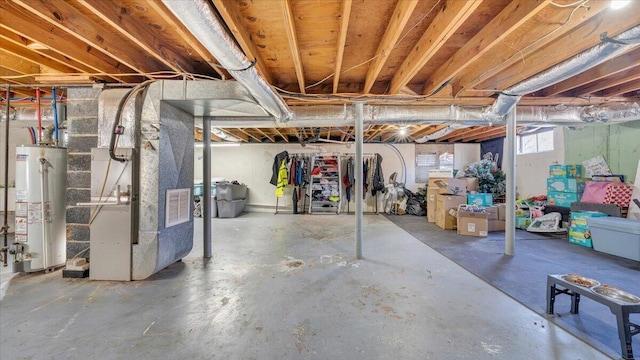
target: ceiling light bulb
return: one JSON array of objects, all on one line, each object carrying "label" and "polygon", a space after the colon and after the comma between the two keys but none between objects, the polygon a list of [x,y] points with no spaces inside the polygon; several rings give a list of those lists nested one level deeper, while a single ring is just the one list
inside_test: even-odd
[{"label": "ceiling light bulb", "polygon": [[610,7],[613,9],[619,9],[624,7],[630,3],[630,0],[612,0],[610,4]]},{"label": "ceiling light bulb", "polygon": [[402,128],[399,130],[399,134],[403,136],[406,135],[406,128],[402,127],[404,128]]}]

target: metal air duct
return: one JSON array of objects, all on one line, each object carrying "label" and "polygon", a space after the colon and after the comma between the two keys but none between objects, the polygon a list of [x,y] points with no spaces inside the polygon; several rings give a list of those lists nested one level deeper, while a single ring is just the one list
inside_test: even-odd
[{"label": "metal air duct", "polygon": [[518,102],[522,96],[542,89],[567,79],[583,72],[613,57],[637,47],[640,43],[640,25],[630,29],[613,38],[606,37],[606,33],[601,35],[602,43],[587,50],[561,63],[538,75],[502,91],[502,92],[491,107],[487,109],[485,116],[490,120],[497,121],[502,121],[502,117],[510,111]]},{"label": "metal air duct", "polygon": [[234,41],[227,33],[224,26],[212,10],[208,2],[201,0],[184,1],[180,0],[162,0],[163,4],[179,19],[218,60],[236,80],[242,84],[265,110],[279,121],[284,122],[288,121],[291,116],[291,112],[281,97],[277,94],[257,71],[252,62],[248,60],[242,51],[237,46]]}]

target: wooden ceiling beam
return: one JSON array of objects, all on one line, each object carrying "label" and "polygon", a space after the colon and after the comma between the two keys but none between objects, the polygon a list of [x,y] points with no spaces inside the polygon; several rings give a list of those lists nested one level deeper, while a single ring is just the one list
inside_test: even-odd
[{"label": "wooden ceiling beam", "polygon": [[5,68],[3,64],[0,68],[0,79],[8,82],[12,84],[36,84],[34,76],[26,76],[23,74],[7,68]]},{"label": "wooden ceiling beam", "polygon": [[56,53],[48,53],[28,48],[22,37],[8,30],[0,28],[0,46],[4,51],[13,55],[40,65],[42,70],[46,70],[47,73],[50,69],[55,72],[68,73],[92,71],[92,69],[76,65],[75,62]]},{"label": "wooden ceiling beam", "polygon": [[220,67],[214,66],[211,64],[217,64],[218,60],[208,51],[182,23],[174,17],[172,13],[159,1],[149,1],[145,3],[149,6],[165,21],[170,25],[171,31],[175,31],[179,38],[183,41],[209,64],[213,70],[217,72],[223,79],[227,79],[231,78],[230,74],[225,70]]},{"label": "wooden ceiling beam", "polygon": [[369,93],[381,71],[386,61],[401,35],[415,8],[418,4],[418,1],[399,1],[396,6],[390,20],[387,25],[385,32],[379,44],[373,60],[370,64],[366,75],[363,93]]},{"label": "wooden ceiling beam", "polygon": [[445,128],[448,127],[448,124],[440,124],[438,125],[430,125],[426,127],[412,135],[414,138],[418,139],[428,135],[432,134]]},{"label": "wooden ceiling beam", "polygon": [[481,4],[482,0],[467,0],[463,1],[453,0],[448,0],[437,15],[423,35],[408,55],[390,82],[389,94],[397,94],[413,78],[459,28],[473,13],[476,8]]},{"label": "wooden ceiling beam", "polygon": [[364,137],[365,141],[371,141],[387,128],[387,125],[375,125],[376,127],[375,129],[371,129],[368,135],[367,133]]},{"label": "wooden ceiling beam", "polygon": [[640,75],[636,75],[635,78],[626,83],[617,85],[602,92],[602,96],[607,97],[613,97],[632,92],[640,90],[640,84],[638,79],[640,79]]},{"label": "wooden ceiling beam", "polygon": [[492,129],[483,128],[476,134],[466,136],[460,141],[464,142],[477,141],[478,139],[485,138],[499,137],[499,135],[506,134],[506,126],[499,126]]},{"label": "wooden ceiling beam", "polygon": [[[578,9],[572,16],[568,16],[573,12],[575,8],[555,8],[551,11],[541,13],[531,21],[536,22],[535,29],[525,26],[520,31],[516,31],[503,40],[503,44],[508,44],[508,46],[502,46],[487,54],[464,70],[452,81],[454,95],[458,95],[462,90],[474,88],[478,84],[494,76],[514,64],[522,61],[527,55],[565,35],[580,24],[598,16],[602,17],[601,12],[608,9],[608,2],[604,1],[588,2],[588,8]],[[572,38],[574,42],[581,42],[582,34]],[[602,32],[594,30],[596,34]]]},{"label": "wooden ceiling beam", "polygon": [[[484,89],[496,89],[501,90],[506,89],[555,65],[574,55],[591,48],[601,43],[600,35],[605,32],[613,36],[638,24],[638,15],[640,11],[640,2],[631,2],[623,12],[616,12],[614,18],[611,11],[603,12],[599,23],[592,21],[576,29],[566,36],[542,48],[539,48],[528,56],[518,59],[518,62],[491,78],[476,87]],[[599,5],[605,1],[589,5]]]},{"label": "wooden ceiling beam", "polygon": [[340,24],[340,30],[338,38],[333,83],[333,87],[332,91],[335,95],[338,91],[338,88],[341,74],[344,51],[348,29],[352,4],[352,0],[344,0],[342,3],[341,15]]},{"label": "wooden ceiling beam", "polygon": [[243,128],[238,128],[237,130],[247,135],[252,138],[258,142],[262,143],[262,139],[256,136],[249,131],[249,129]]},{"label": "wooden ceiling beam", "polygon": [[26,75],[28,74],[30,75],[39,74],[41,70],[39,65],[30,61],[16,56],[10,53],[6,52],[0,48],[0,66],[14,71],[18,73]]},{"label": "wooden ceiling beam", "polygon": [[255,130],[268,139],[273,143],[275,143],[275,138],[271,135],[267,134],[264,130],[267,130],[265,129],[256,128]]},{"label": "wooden ceiling beam", "polygon": [[[70,35],[61,29],[45,21],[34,14],[30,15],[17,5],[12,3],[0,2],[0,10],[6,14],[12,14],[9,16],[3,16],[0,24],[0,28],[9,30],[21,37],[23,44],[28,45],[35,42],[44,45],[50,50],[83,65],[91,71],[98,73],[112,74],[108,76],[116,81],[135,82],[139,82],[141,77],[123,76],[118,76],[113,74],[128,73],[132,71],[116,61],[91,47],[79,47],[76,40],[70,39]],[[29,27],[24,25],[29,23]]]},{"label": "wooden ceiling beam", "polygon": [[468,131],[464,131],[464,129],[460,129],[451,133],[447,135],[454,135],[447,138],[448,142],[451,143],[461,141],[465,141],[466,138],[472,137],[490,130],[495,129],[492,127],[482,126],[478,126]]},{"label": "wooden ceiling beam", "polygon": [[241,17],[238,12],[231,8],[235,2],[231,2],[224,0],[213,0],[213,4],[238,43],[240,47],[248,58],[256,60],[256,68],[269,84],[273,84],[273,78],[260,52],[255,44],[252,40],[250,34],[242,24],[243,24]]},{"label": "wooden ceiling beam", "polygon": [[221,131],[228,135],[238,138],[244,142],[248,142],[248,136],[243,133],[240,133],[231,129],[227,128],[217,128]]},{"label": "wooden ceiling beam", "polygon": [[[202,128],[194,127],[194,139],[202,142],[204,137]],[[217,142],[223,142],[224,140],[212,133],[210,135],[212,141]]]},{"label": "wooden ceiling beam", "polygon": [[581,96],[592,94],[627,83],[628,82],[640,79],[640,66],[638,66],[605,78],[587,85],[587,86],[578,88],[572,91],[576,96]]},{"label": "wooden ceiling beam", "polygon": [[578,88],[602,79],[606,79],[606,77],[617,74],[635,67],[640,69],[640,48],[624,54],[614,59],[608,61],[559,83],[553,85],[545,89],[541,90],[538,94],[542,96],[552,96],[566,92],[570,90]]},{"label": "wooden ceiling beam", "polygon": [[178,73],[186,72],[191,73],[199,73],[201,70],[194,66],[194,62],[190,61],[172,47],[165,44],[160,44],[157,34],[150,31],[151,27],[147,26],[132,16],[132,12],[120,7],[116,6],[111,2],[100,0],[77,0],[77,2],[110,26],[127,39],[141,48],[147,53],[168,68]]},{"label": "wooden ceiling beam", "polygon": [[[137,46],[132,46],[110,28],[105,26],[84,14],[69,3],[64,1],[32,0],[27,1],[19,0],[11,0],[16,4],[43,20],[94,49],[100,52],[105,56],[93,52],[89,52],[95,57],[102,58],[105,62],[110,63],[109,58],[114,60],[118,63],[112,64],[117,68],[121,64],[139,73],[144,73],[161,70],[165,67],[158,62],[151,59]],[[120,69],[114,73],[122,73],[124,69]],[[119,47],[126,44],[125,48]],[[78,47],[79,43],[74,46]]]},{"label": "wooden ceiling beam", "polygon": [[487,24],[470,40],[442,65],[427,79],[423,90],[423,94],[428,95],[433,93],[463,70],[502,42],[508,36],[552,2],[552,0],[533,1],[529,0],[517,0],[511,2],[495,17]]},{"label": "wooden ceiling beam", "polygon": [[273,128],[273,129],[285,142],[289,143],[289,141],[288,136],[283,135],[281,131],[277,128]]},{"label": "wooden ceiling beam", "polygon": [[298,42],[294,18],[292,11],[290,0],[283,0],[281,5],[285,8],[283,13],[285,18],[287,36],[293,60],[300,93],[304,94],[306,93],[305,84],[305,78]]}]

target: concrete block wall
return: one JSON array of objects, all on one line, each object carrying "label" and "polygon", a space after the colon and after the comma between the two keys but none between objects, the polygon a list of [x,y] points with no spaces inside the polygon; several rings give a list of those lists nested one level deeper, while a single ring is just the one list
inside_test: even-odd
[{"label": "concrete block wall", "polygon": [[98,100],[101,90],[90,87],[82,88],[68,88],[67,115],[68,141],[67,146],[67,198],[66,211],[67,233],[67,258],[72,258],[81,252],[80,257],[89,257],[89,243],[90,237],[89,224],[91,213],[91,207],[77,207],[77,202],[90,202],[91,174],[91,148],[97,147],[98,119]]}]

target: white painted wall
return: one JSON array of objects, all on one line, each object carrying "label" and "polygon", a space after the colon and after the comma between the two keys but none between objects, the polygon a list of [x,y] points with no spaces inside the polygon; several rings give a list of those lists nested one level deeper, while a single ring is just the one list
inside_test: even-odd
[{"label": "white painted wall", "polygon": [[564,156],[565,152],[564,141],[564,134],[562,126],[554,128],[554,151],[532,154],[528,154],[518,155],[516,159],[516,179],[517,195],[519,198],[539,195],[546,195],[546,180],[548,176],[548,169],[549,165],[556,163],[560,164],[564,163]]},{"label": "white painted wall", "polygon": [[[212,178],[223,178],[229,181],[235,180],[248,186],[248,205],[255,207],[274,207],[276,203],[275,187],[269,183],[272,175],[272,166],[275,155],[280,152],[286,150],[291,153],[305,153],[334,152],[355,155],[355,145],[350,146],[339,144],[318,144],[308,145],[304,148],[297,144],[243,144],[238,147],[212,147]],[[379,153],[382,157],[383,174],[386,184],[392,172],[397,172],[397,182],[404,182],[403,159],[390,146],[382,144],[364,144],[363,150],[364,154]],[[395,144],[403,158],[406,165],[406,188],[415,192],[419,187],[425,184],[415,184],[415,144]],[[202,148],[195,148],[194,178],[196,183],[202,182]],[[284,195],[279,201],[279,206],[292,206],[292,188],[287,188]],[[364,211],[375,211],[375,200],[368,194]],[[379,193],[378,198],[380,212],[385,197]],[[354,202],[350,206],[350,211],[354,211]],[[343,209],[346,209],[346,202],[343,200]]]},{"label": "white painted wall", "polygon": [[454,168],[460,171],[464,171],[465,167],[470,164],[479,161],[481,158],[481,151],[480,144],[460,143],[454,143]]},{"label": "white painted wall", "polygon": [[[9,167],[8,178],[9,187],[15,187],[15,159],[16,157],[15,152],[18,145],[31,145],[31,138],[29,134],[28,127],[37,127],[37,121],[32,121],[14,120],[9,122],[9,161],[8,163]],[[4,176],[5,168],[4,164],[5,154],[5,133],[5,124],[2,120],[0,127],[0,137],[2,146],[0,146],[0,165],[0,184],[4,185]]]}]

